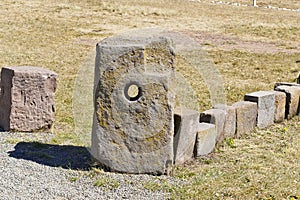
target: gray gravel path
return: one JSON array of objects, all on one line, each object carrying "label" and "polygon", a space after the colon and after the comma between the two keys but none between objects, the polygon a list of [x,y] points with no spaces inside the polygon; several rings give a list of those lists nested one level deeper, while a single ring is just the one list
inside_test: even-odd
[{"label": "gray gravel path", "polygon": [[181,184],[183,182],[173,177],[160,176],[158,177],[147,175],[129,175],[105,172],[100,169],[90,168],[87,162],[89,158],[88,152],[85,148],[68,145],[51,145],[47,142],[51,139],[51,134],[47,133],[14,133],[0,132],[0,200],[27,199],[110,199],[167,199],[169,195],[159,190],[152,191],[144,188],[151,186],[155,183],[166,183],[172,185]]}]

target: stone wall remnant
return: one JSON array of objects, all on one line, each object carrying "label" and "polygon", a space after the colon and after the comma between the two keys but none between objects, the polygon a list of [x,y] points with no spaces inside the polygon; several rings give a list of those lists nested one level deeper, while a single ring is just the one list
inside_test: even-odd
[{"label": "stone wall remnant", "polygon": [[57,85],[57,74],[50,70],[38,67],[26,66],[20,66],[18,67],[3,67],[1,73],[1,83],[0,112],[0,127],[6,131],[12,130],[13,131],[20,131],[25,132],[41,130],[48,130],[51,126],[54,120],[54,96]]}]

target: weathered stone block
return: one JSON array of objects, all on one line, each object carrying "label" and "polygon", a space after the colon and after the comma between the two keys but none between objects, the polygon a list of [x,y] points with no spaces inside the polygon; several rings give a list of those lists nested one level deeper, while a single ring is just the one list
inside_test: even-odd
[{"label": "weathered stone block", "polygon": [[174,112],[174,160],[175,164],[181,164],[190,159],[193,157],[194,150],[197,131],[198,131],[199,119],[200,113],[196,111],[188,109],[182,108],[177,108]]},{"label": "weathered stone block", "polygon": [[200,114],[200,122],[202,122],[211,123],[216,125],[217,136],[217,140],[216,141],[217,145],[220,145],[224,139],[224,127],[225,123],[226,113],[224,110],[218,109],[211,109],[205,111]]},{"label": "weathered stone block", "polygon": [[273,124],[274,123],[275,105],[275,95],[273,92],[267,91],[257,91],[259,92],[255,92],[248,94],[245,95],[244,98],[245,101],[249,101],[257,103],[258,108],[257,123],[257,127],[261,129],[265,128]]},{"label": "weathered stone block", "polygon": [[214,124],[206,123],[199,123],[198,128],[196,143],[195,150],[195,156],[201,156],[206,155],[212,152],[215,146],[216,142],[217,134],[216,127]]},{"label": "weathered stone block", "polygon": [[114,37],[106,39],[97,45],[97,50],[95,70],[95,109],[92,136],[92,142],[91,151],[93,156],[103,165],[113,171],[133,173],[168,174],[172,168],[174,155],[173,156],[174,112],[174,95],[170,88],[170,78],[175,72],[175,54],[173,50],[172,44],[168,39],[159,37],[147,38],[143,37],[135,39],[129,37]]},{"label": "weathered stone block", "polygon": [[224,128],[224,137],[227,138],[231,137],[231,138],[235,137],[236,127],[236,112],[235,107],[222,104],[218,104],[213,107],[213,108],[218,109],[224,110],[226,113]]},{"label": "weathered stone block", "polygon": [[272,91],[275,95],[275,109],[274,118],[274,122],[278,123],[284,121],[285,117],[285,112],[286,98],[286,94],[283,92],[276,91]]},{"label": "weathered stone block", "polygon": [[257,104],[252,102],[242,101],[232,104],[234,105],[231,106],[235,107],[236,111],[237,118],[236,119],[237,123],[236,130],[236,137],[238,138],[242,136],[242,135],[251,131],[255,128],[256,124],[257,116]]},{"label": "weathered stone block", "polygon": [[283,82],[278,82],[274,84],[274,88],[275,88],[279,86],[291,86],[300,87],[300,84],[299,83],[295,83]]},{"label": "weathered stone block", "polygon": [[24,131],[34,131],[42,129],[48,130],[51,126],[54,120],[54,95],[56,87],[57,74],[52,71],[37,67],[25,66],[19,67],[8,67],[2,68],[1,75],[1,86],[0,109],[0,125],[3,130]]},{"label": "weathered stone block", "polygon": [[285,116],[285,118],[290,119],[294,116],[299,114],[300,106],[300,87],[296,86],[291,86],[281,85],[279,86],[278,86],[274,89],[277,91],[285,92],[286,96]]}]

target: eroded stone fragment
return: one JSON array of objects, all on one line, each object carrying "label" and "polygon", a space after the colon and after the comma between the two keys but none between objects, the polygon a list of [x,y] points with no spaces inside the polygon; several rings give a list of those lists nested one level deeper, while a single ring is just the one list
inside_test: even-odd
[{"label": "eroded stone fragment", "polygon": [[237,102],[232,105],[236,110],[237,120],[236,118],[237,123],[236,130],[236,137],[238,138],[247,133],[251,131],[255,128],[256,124],[257,114],[257,104],[252,102],[242,101],[238,102]]},{"label": "eroded stone fragment", "polygon": [[175,164],[181,164],[190,159],[193,157],[194,150],[197,131],[198,131],[199,119],[200,114],[196,111],[184,108],[176,108],[174,112],[174,123],[175,127],[174,136],[174,160]]},{"label": "eroded stone fragment", "polygon": [[200,115],[200,122],[211,123],[216,125],[217,136],[216,141],[217,145],[220,145],[224,139],[224,128],[226,115],[226,111],[219,109],[212,109],[204,111]]},{"label": "eroded stone fragment", "polygon": [[275,95],[273,92],[269,91],[260,91],[251,93],[245,95],[244,98],[245,101],[249,101],[257,103],[258,114],[257,119],[257,127],[261,129],[265,128],[269,126],[274,123],[275,105]]},{"label": "eroded stone fragment", "polygon": [[196,143],[195,150],[195,155],[196,157],[206,155],[212,152],[214,149],[216,142],[217,134],[216,127],[214,124],[206,123],[199,123],[198,128]]},{"label": "eroded stone fragment", "polygon": [[7,131],[9,130],[18,131],[26,131],[48,130],[51,126],[54,120],[54,97],[56,86],[57,74],[54,72],[44,68],[28,66],[20,66],[18,67],[8,67],[2,68],[1,75],[1,86],[0,109],[0,124],[1,128]]},{"label": "eroded stone fragment", "polygon": [[236,111],[234,107],[233,106],[229,106],[224,104],[218,104],[213,107],[213,108],[218,109],[224,110],[226,113],[224,128],[224,137],[227,138],[233,138],[235,137],[236,127]]},{"label": "eroded stone fragment", "polygon": [[173,142],[174,126],[173,122],[174,110],[174,95],[170,87],[170,78],[174,74],[175,64],[175,54],[173,50],[172,44],[168,39],[160,37],[151,38],[143,37],[138,38],[124,37],[119,36],[106,39],[97,45],[97,52],[95,70],[95,110],[92,137],[92,154],[101,164],[113,171],[131,173],[168,174],[172,168],[174,155],[173,154]]}]

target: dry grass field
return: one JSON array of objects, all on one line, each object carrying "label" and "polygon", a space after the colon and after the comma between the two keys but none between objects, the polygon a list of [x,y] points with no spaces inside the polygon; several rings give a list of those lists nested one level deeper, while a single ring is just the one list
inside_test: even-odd
[{"label": "dry grass field", "polygon": [[[189,1],[185,0],[84,0],[0,0],[0,67],[11,66],[28,65],[45,67],[58,73],[59,81],[56,96],[56,121],[53,128],[55,135],[53,143],[65,143],[80,145],[74,133],[75,127],[72,106],[75,79],[79,69],[87,60],[92,59],[90,55],[95,51],[95,44],[106,37],[134,29],[153,27],[167,29],[182,32],[192,37],[201,44],[210,56],[223,77],[228,104],[242,100],[245,93],[261,90],[273,90],[273,84],[278,81],[286,81],[293,82],[300,70],[300,65],[295,62],[300,59],[300,12],[262,8],[268,5],[284,8],[300,9],[300,0],[257,0],[258,7],[251,7],[252,0],[228,0],[228,2],[236,2],[250,6],[238,6],[212,3],[208,0]],[[165,184],[149,183],[147,188],[153,190],[165,190],[171,193],[171,199],[300,199],[300,123],[299,116],[290,121],[275,125],[265,130],[256,130],[246,135],[240,139],[228,140],[209,157],[196,160],[174,170],[174,176],[182,179],[186,179],[189,184],[178,186]],[[200,110],[206,109],[210,106],[208,97],[201,96],[200,89],[199,94]],[[196,87],[204,87],[200,83],[191,84]],[[191,78],[190,82],[197,81]]]}]

